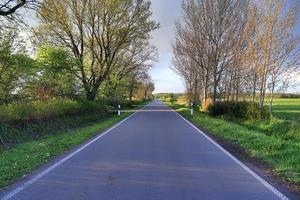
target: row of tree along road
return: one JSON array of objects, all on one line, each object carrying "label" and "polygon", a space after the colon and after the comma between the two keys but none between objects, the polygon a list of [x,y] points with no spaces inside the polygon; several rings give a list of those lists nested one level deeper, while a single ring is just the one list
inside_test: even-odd
[{"label": "row of tree along road", "polygon": [[154,85],[149,75],[149,71],[153,63],[157,58],[157,49],[150,44],[151,32],[159,28],[159,24],[151,19],[152,13],[150,9],[151,4],[149,0],[54,0],[7,0],[0,2],[0,150],[8,148],[25,141],[35,140],[46,134],[66,131],[71,128],[78,128],[93,122],[98,122],[109,115],[109,111],[120,104],[124,107],[140,103],[131,101],[150,99],[154,90]]},{"label": "row of tree along road", "polygon": [[262,118],[264,111],[264,104],[267,92],[270,93],[270,103],[269,110],[272,114],[272,104],[275,92],[284,91],[293,84],[293,82],[299,73],[299,37],[295,32],[295,27],[298,19],[299,11],[299,5],[297,2],[289,3],[284,0],[263,0],[259,1],[249,0],[219,0],[215,1],[205,0],[184,0],[182,5],[183,15],[182,19],[176,22],[176,37],[173,45],[174,59],[173,57],[174,70],[184,79],[188,98],[198,105],[201,99],[204,104],[211,96],[213,107],[217,104],[218,99],[232,101],[237,105],[242,96],[247,96],[247,100],[252,100],[252,105],[256,104],[258,111],[258,118]]},{"label": "row of tree along road", "polygon": [[[7,104],[13,101],[20,100],[44,99],[56,97],[81,98],[85,97],[89,102],[100,98],[117,99],[147,98],[151,97],[154,86],[148,74],[152,61],[157,60],[157,51],[150,43],[150,33],[160,25],[151,19],[150,1],[146,0],[115,1],[97,0],[72,0],[16,1],[8,0],[0,3],[0,18],[1,22],[0,35],[0,98],[1,102]],[[32,19],[29,19],[31,25],[24,26],[22,18],[22,11],[30,12],[37,16],[32,24]],[[24,38],[31,40],[30,45]]]}]

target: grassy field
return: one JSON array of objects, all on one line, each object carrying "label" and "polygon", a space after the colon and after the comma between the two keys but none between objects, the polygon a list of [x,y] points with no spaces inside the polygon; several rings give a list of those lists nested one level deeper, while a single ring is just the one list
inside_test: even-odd
[{"label": "grassy field", "polygon": [[197,112],[191,117],[188,110],[182,105],[171,104],[171,106],[192,122],[200,127],[204,128],[217,137],[229,142],[237,145],[244,149],[248,156],[253,157],[266,163],[274,170],[273,172],[279,176],[282,180],[287,181],[292,184],[294,189],[300,192],[300,125],[299,121],[300,109],[300,99],[276,99],[274,105],[274,116],[271,120],[259,121],[249,121],[237,119],[235,120],[224,117],[223,116],[215,118],[210,116],[206,113]]},{"label": "grassy field", "polygon": [[[274,116],[276,116],[278,118],[286,120],[291,120],[300,122],[300,98],[291,99],[293,98],[289,99],[275,99],[273,108],[274,110]],[[269,101],[265,102],[268,103],[268,102]]]}]

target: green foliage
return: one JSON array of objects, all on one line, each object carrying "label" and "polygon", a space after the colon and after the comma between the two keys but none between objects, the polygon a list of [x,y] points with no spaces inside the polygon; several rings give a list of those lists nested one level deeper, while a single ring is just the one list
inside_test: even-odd
[{"label": "green foliage", "polygon": [[[300,98],[277,98],[279,99],[275,99],[273,103],[273,114],[276,118],[284,120],[291,120],[300,123]],[[270,100],[267,100],[267,104],[268,102]]]},{"label": "green foliage", "polygon": [[155,94],[154,96],[162,101],[166,102],[170,102],[174,103],[182,94],[178,93],[157,93],[159,94]]},{"label": "green foliage", "polygon": [[[152,20],[151,16],[152,14],[150,7],[151,3],[149,0],[133,0],[127,1],[119,0],[109,1],[105,0],[91,1],[87,4],[82,1],[76,3],[78,9],[73,9],[72,3],[66,1],[48,0],[42,2],[37,16],[41,22],[36,30],[42,38],[50,42],[63,46],[70,51],[80,64],[79,77],[84,91],[88,100],[95,101],[99,93],[99,89],[103,89],[106,83],[112,80],[122,80],[129,76],[130,72],[141,70],[148,70],[149,62],[155,59],[155,50],[150,43],[151,36],[151,32],[158,28],[159,24]],[[121,94],[116,90],[112,90],[116,94]],[[80,25],[75,21],[81,21]],[[103,15],[104,11],[108,15]],[[93,29],[93,34],[89,31]],[[115,89],[114,84],[111,88]]]},{"label": "green foliage", "polygon": [[209,115],[216,116],[223,115],[227,113],[228,108],[228,104],[223,102],[216,102],[216,103],[214,106],[213,104],[208,107],[208,112],[211,114]]},{"label": "green foliage", "polygon": [[54,97],[75,98],[80,90],[80,86],[77,79],[75,75],[77,66],[76,60],[67,52],[63,49],[59,48],[55,48],[48,45],[44,45],[38,48],[36,58],[38,67],[35,78],[30,81],[28,88],[28,92],[35,99],[41,99],[43,100]]},{"label": "green foliage", "polygon": [[4,105],[0,106],[0,122],[28,121],[35,121],[44,120],[56,117],[69,115],[89,113],[90,112],[106,111],[106,107],[102,104],[92,103],[84,101],[79,102],[71,100],[67,100],[53,99],[54,100],[42,101],[35,101],[28,103],[18,103],[10,104],[6,106]]},{"label": "green foliage", "polygon": [[[103,87],[101,88],[100,88],[98,96],[100,99],[104,99],[108,104],[109,105],[115,104],[114,102],[118,103],[124,101],[126,101],[127,97],[128,83],[126,80],[118,80],[110,79],[110,80],[103,83]],[[112,103],[109,103],[110,102]]]},{"label": "green foliage", "polygon": [[35,61],[25,54],[21,53],[23,49],[21,44],[15,44],[16,37],[18,36],[18,31],[16,27],[11,27],[5,31],[1,30],[0,33],[0,77],[0,104],[6,104],[12,101],[16,98],[18,91],[23,89],[24,84],[30,76],[32,72],[36,66]]},{"label": "green foliage", "polygon": [[[84,102],[80,102],[69,100],[57,100],[53,99],[45,102],[39,101],[28,103],[9,104],[9,105],[0,107],[0,134],[2,146],[18,143],[40,137],[42,135],[48,134],[55,131],[69,127],[76,126],[77,122],[78,124],[95,120],[107,116],[108,111],[106,106],[102,103]],[[71,122],[76,122],[75,125]]]},{"label": "green foliage", "polygon": [[[231,102],[216,102],[216,105],[210,104],[208,107],[209,114],[212,116],[216,116],[225,115],[232,118],[244,119],[257,120],[259,116],[259,106],[257,103],[253,103],[245,101],[239,102],[237,103],[229,101]],[[263,112],[263,119],[267,119],[269,118],[269,114],[267,109],[265,108]]]},{"label": "green foliage", "polygon": [[61,48],[55,48],[49,45],[43,45],[41,46],[40,46],[37,52],[37,61],[39,62],[41,69],[45,74],[50,75],[54,75],[62,73],[67,73],[73,70],[73,68],[76,64],[75,60],[74,60],[70,54],[63,49]]},{"label": "green foliage", "polygon": [[278,95],[277,94],[277,98],[300,98],[300,94],[286,93],[282,93]]},{"label": "green foliage", "polygon": [[172,103],[174,103],[176,100],[174,93],[170,93],[169,96],[169,101]]}]

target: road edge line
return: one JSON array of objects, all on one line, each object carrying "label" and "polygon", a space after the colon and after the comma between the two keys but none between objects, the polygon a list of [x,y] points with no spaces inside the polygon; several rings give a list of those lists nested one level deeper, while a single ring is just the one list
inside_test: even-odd
[{"label": "road edge line", "polygon": [[[101,132],[93,139],[87,143],[77,149],[73,152],[69,154],[57,161],[49,167],[44,170],[33,177],[27,181],[26,181],[16,188],[9,192],[0,199],[3,200],[8,200],[12,198],[20,192],[28,187],[56,168],[86,148],[101,138],[108,134],[108,133],[116,128],[125,122],[136,114],[141,110],[148,106],[151,102],[150,103],[146,105],[137,111],[127,117],[103,132]],[[69,150],[72,151],[72,150],[73,149]]]},{"label": "road edge line", "polygon": [[289,198],[261,177],[243,163],[229,152],[225,149],[219,144],[206,134],[202,131],[196,126],[191,122],[185,118],[180,114],[172,108],[171,109],[186,122],[191,126],[198,132],[207,139],[224,153],[229,157],[242,168],[247,172],[250,174],[263,185],[272,192],[278,197],[282,200],[289,200]]}]

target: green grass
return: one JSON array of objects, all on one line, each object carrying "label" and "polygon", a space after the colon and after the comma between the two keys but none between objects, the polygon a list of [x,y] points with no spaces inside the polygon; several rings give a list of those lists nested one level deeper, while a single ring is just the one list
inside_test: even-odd
[{"label": "green grass", "polygon": [[220,138],[238,145],[244,149],[248,155],[263,161],[268,164],[275,170],[276,174],[284,180],[288,181],[295,185],[298,190],[300,189],[300,125],[299,121],[300,107],[300,99],[276,99],[274,107],[274,115],[273,119],[264,121],[247,121],[238,119],[234,120],[223,117],[214,118],[205,113],[197,112],[191,117],[188,109],[178,105],[170,105],[185,117],[198,126],[206,129],[213,134]]},{"label": "green grass", "polygon": [[[296,98],[292,99],[282,98],[284,99],[275,99],[274,103],[273,104],[274,116],[280,119],[298,121],[296,122],[300,122],[300,98]],[[265,102],[268,103],[268,101]]]},{"label": "green grass", "polygon": [[259,121],[248,121],[242,120],[238,123],[250,129],[253,130],[282,139],[283,140],[289,141],[293,143],[300,143],[300,98],[297,99],[275,99],[273,108],[274,114],[273,118],[271,120]]},{"label": "green grass", "polygon": [[50,135],[46,135],[36,140],[28,142],[18,145],[13,148],[6,150],[0,152],[0,188],[4,187],[16,180],[29,173],[46,162],[50,160],[56,156],[61,154],[82,143],[88,139],[94,136],[98,133],[108,128],[115,124],[129,115],[129,113],[123,113],[121,117],[116,116],[106,119],[97,122],[84,127],[73,130],[58,133]]}]

